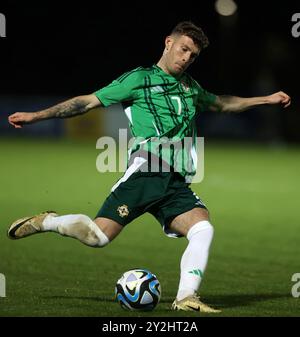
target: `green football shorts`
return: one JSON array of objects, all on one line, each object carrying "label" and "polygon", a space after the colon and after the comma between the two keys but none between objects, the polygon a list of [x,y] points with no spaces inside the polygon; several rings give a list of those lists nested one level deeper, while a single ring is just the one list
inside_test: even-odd
[{"label": "green football shorts", "polygon": [[179,173],[173,172],[146,172],[136,171],[128,175],[126,170],[125,175],[115,184],[110,195],[106,199],[103,205],[95,217],[105,217],[113,220],[124,226],[146,212],[151,213],[160,223],[165,233],[169,236],[178,237],[179,235],[169,232],[169,225],[175,217],[194,208],[207,208],[199,197],[190,189],[189,185]]}]

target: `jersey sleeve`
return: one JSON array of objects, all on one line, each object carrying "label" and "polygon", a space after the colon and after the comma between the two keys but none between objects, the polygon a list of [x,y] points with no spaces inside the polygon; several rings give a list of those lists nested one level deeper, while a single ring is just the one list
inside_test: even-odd
[{"label": "jersey sleeve", "polygon": [[133,70],[133,71],[126,73],[118,78],[108,85],[95,92],[94,93],[99,100],[100,100],[104,107],[106,107],[112,104],[121,102],[135,100],[133,99],[137,98],[138,89],[140,85],[140,75],[138,70]]},{"label": "jersey sleeve", "polygon": [[198,92],[197,109],[200,113],[201,112],[209,110],[209,107],[214,104],[217,98],[217,97],[215,94],[211,93],[204,89],[198,84]]}]

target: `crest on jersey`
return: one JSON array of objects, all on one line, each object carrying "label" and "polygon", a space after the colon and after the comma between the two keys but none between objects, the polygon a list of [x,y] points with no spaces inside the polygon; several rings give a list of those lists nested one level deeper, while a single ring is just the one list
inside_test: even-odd
[{"label": "crest on jersey", "polygon": [[182,87],[186,92],[190,90],[189,86],[186,82],[182,81],[181,82]]},{"label": "crest on jersey", "polygon": [[124,205],[118,207],[117,211],[118,211],[120,217],[127,217],[129,214],[128,206],[124,204]]}]

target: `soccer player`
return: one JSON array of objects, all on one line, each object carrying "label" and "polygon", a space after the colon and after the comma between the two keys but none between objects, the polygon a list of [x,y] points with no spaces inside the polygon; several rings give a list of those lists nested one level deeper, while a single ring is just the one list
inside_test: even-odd
[{"label": "soccer player", "polygon": [[262,104],[280,104],[287,108],[290,104],[290,96],[280,91],[268,96],[245,98],[212,94],[203,89],[185,70],[196,60],[202,50],[208,46],[208,40],[201,28],[190,22],[179,22],[166,39],[161,59],[149,68],[139,67],[124,74],[107,86],[91,94],[76,97],[44,110],[33,112],[17,112],[9,116],[9,123],[18,129],[26,124],[38,122],[51,118],[66,118],[86,113],[93,108],[101,106],[106,107],[114,103],[121,102],[129,121],[130,128],[135,139],[128,162],[128,168],[122,178],[114,185],[110,194],[94,219],[82,214],[59,215],[54,212],[45,212],[35,216],[25,217],[14,222],[8,230],[8,236],[12,239],[19,239],[37,233],[50,231],[78,239],[83,243],[92,247],[104,247],[116,237],[129,222],[148,211],[154,215],[167,235],[176,237],[183,236],[187,238],[188,243],[180,262],[180,280],[176,298],[172,305],[173,310],[197,311],[211,313],[221,312],[200,301],[197,294],[207,263],[214,230],[210,222],[208,210],[200,198],[195,195],[190,188],[190,177],[195,174],[196,151],[193,143],[189,146],[180,150],[164,145],[183,143],[186,138],[192,139],[196,134],[195,116],[199,112],[205,110],[237,113]]}]

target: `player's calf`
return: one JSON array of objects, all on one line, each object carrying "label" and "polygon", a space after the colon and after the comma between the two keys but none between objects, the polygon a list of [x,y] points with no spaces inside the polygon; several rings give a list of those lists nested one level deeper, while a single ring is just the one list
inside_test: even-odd
[{"label": "player's calf", "polygon": [[9,228],[8,233],[8,237],[12,239],[19,239],[38,233],[50,231],[59,233],[62,235],[72,237],[91,247],[103,247],[109,243],[109,239],[102,231],[88,216],[80,214],[75,214],[59,216],[54,212],[47,211],[36,216],[28,217],[16,220]]},{"label": "player's calf", "polygon": [[89,246],[94,247],[103,247],[109,243],[110,241],[103,231],[96,225],[94,221],[87,216],[82,214],[71,214],[57,217],[49,216],[44,219],[43,226],[44,230],[54,231],[59,233],[62,235],[71,237],[75,238],[79,240],[83,243]]}]

